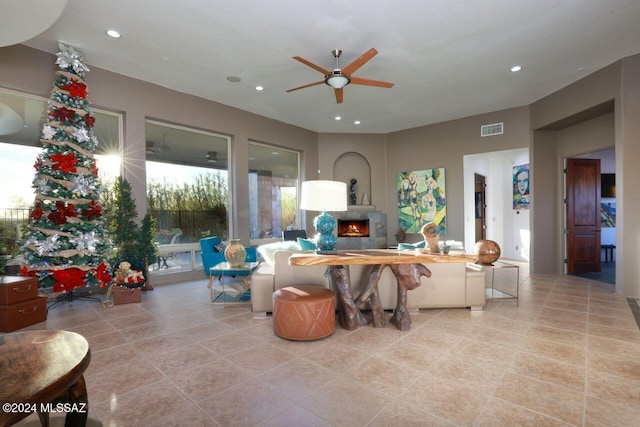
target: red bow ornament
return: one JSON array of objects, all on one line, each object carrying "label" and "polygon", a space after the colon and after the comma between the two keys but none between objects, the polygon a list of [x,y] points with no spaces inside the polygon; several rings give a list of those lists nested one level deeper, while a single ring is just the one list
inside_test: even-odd
[{"label": "red bow ornament", "polygon": [[75,112],[72,110],[65,107],[61,107],[61,108],[54,109],[52,114],[54,119],[60,122],[69,121],[73,121],[75,117]]},{"label": "red bow ornament", "polygon": [[33,219],[37,221],[41,219],[43,215],[43,211],[40,204],[38,203],[35,208],[31,213],[30,215]]},{"label": "red bow ornament", "polygon": [[102,208],[95,200],[90,202],[89,207],[88,209],[81,210],[81,214],[86,217],[90,222],[94,217],[98,217],[102,216]]},{"label": "red bow ornament", "polygon": [[112,279],[110,275],[107,270],[107,267],[105,263],[101,263],[98,267],[96,271],[95,276],[100,282],[100,287],[104,287],[108,285],[111,281]]},{"label": "red bow ornament", "polygon": [[54,292],[66,291],[70,291],[77,287],[83,286],[86,284],[84,278],[85,272],[76,268],[70,268],[72,269],[60,270],[54,270],[52,273],[52,277],[57,281],[53,286]]},{"label": "red bow ornament", "polygon": [[84,84],[73,81],[71,84],[59,86],[64,90],[68,91],[71,96],[75,98],[76,97],[80,98],[85,99],[87,95],[86,85]]},{"label": "red bow ornament", "polygon": [[49,158],[53,163],[52,170],[61,170],[64,174],[77,171],[76,166],[77,160],[74,153],[64,154],[59,153],[49,156]]},{"label": "red bow ornament", "polygon": [[67,217],[76,217],[77,213],[75,210],[75,205],[71,204],[65,206],[64,202],[56,201],[56,210],[51,212],[47,217],[48,219],[52,221],[57,225],[64,225],[67,221]]},{"label": "red bow ornament", "polygon": [[88,115],[84,118],[85,123],[88,128],[93,128],[95,123],[95,117]]}]

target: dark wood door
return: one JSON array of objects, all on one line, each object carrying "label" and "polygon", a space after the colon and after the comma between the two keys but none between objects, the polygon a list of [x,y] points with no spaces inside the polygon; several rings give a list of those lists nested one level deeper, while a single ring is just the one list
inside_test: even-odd
[{"label": "dark wood door", "polygon": [[567,198],[566,202],[567,220],[567,273],[601,272],[601,252],[600,243],[601,239],[600,198],[600,159],[567,159],[566,180],[566,190]]},{"label": "dark wood door", "polygon": [[478,174],[474,174],[475,178],[475,241],[486,239],[486,187],[485,176]]}]

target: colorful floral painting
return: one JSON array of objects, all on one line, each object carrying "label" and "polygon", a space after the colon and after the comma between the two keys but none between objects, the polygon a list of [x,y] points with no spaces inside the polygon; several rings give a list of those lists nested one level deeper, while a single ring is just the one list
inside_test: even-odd
[{"label": "colorful floral painting", "polygon": [[423,225],[432,222],[437,223],[440,235],[446,234],[446,208],[445,185],[445,168],[434,168],[423,170],[402,172],[398,174],[397,183],[397,195],[399,227],[407,233],[419,233]]},{"label": "colorful floral painting", "polygon": [[513,210],[520,210],[529,209],[530,196],[529,191],[529,164],[513,166]]}]

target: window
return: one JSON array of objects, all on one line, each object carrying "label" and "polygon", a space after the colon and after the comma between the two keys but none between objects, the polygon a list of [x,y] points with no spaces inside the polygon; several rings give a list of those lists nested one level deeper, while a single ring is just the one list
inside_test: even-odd
[{"label": "window", "polygon": [[299,170],[299,152],[256,142],[250,142],[248,147],[249,161],[249,215],[250,235],[251,239],[280,238],[283,230],[301,228],[298,204]]},{"label": "window", "polygon": [[162,245],[188,243],[197,243],[203,237],[216,235],[224,239],[228,239],[228,187],[228,167],[229,137],[186,127],[147,120],[145,125],[146,149],[147,209],[155,219],[158,243]]},{"label": "window", "polygon": [[[28,222],[30,209],[35,199],[35,192],[32,186],[35,175],[34,164],[42,149],[40,141],[43,125],[47,112],[47,99],[0,88],[0,182],[3,186],[0,196],[0,253],[14,256],[18,255],[24,227]],[[120,164],[119,149],[122,132],[121,127],[122,120],[120,115],[92,108],[95,121],[94,132],[99,142],[95,155],[103,187],[107,187],[120,172]]]},{"label": "window", "polygon": [[[26,209],[34,202],[35,194],[32,183],[35,174],[33,165],[42,148],[40,142],[43,123],[47,112],[47,99],[2,89],[0,89],[0,182],[12,184],[3,187],[0,197],[0,209]],[[114,113],[93,109],[96,120],[94,130],[99,143],[95,153],[98,167],[102,181],[112,181],[120,172],[120,162],[119,153],[121,129],[121,116]]]}]

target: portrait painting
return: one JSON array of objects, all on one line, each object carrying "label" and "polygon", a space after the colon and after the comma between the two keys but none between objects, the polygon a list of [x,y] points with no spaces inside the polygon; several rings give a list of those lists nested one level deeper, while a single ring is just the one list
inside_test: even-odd
[{"label": "portrait painting", "polygon": [[513,210],[520,210],[529,209],[530,198],[529,189],[529,164],[524,164],[513,167]]},{"label": "portrait painting", "polygon": [[438,225],[438,230],[441,235],[446,234],[446,208],[445,185],[445,168],[433,168],[422,170],[400,172],[397,177],[398,205],[398,212],[399,228],[408,233],[419,233],[423,225],[433,222]]}]

